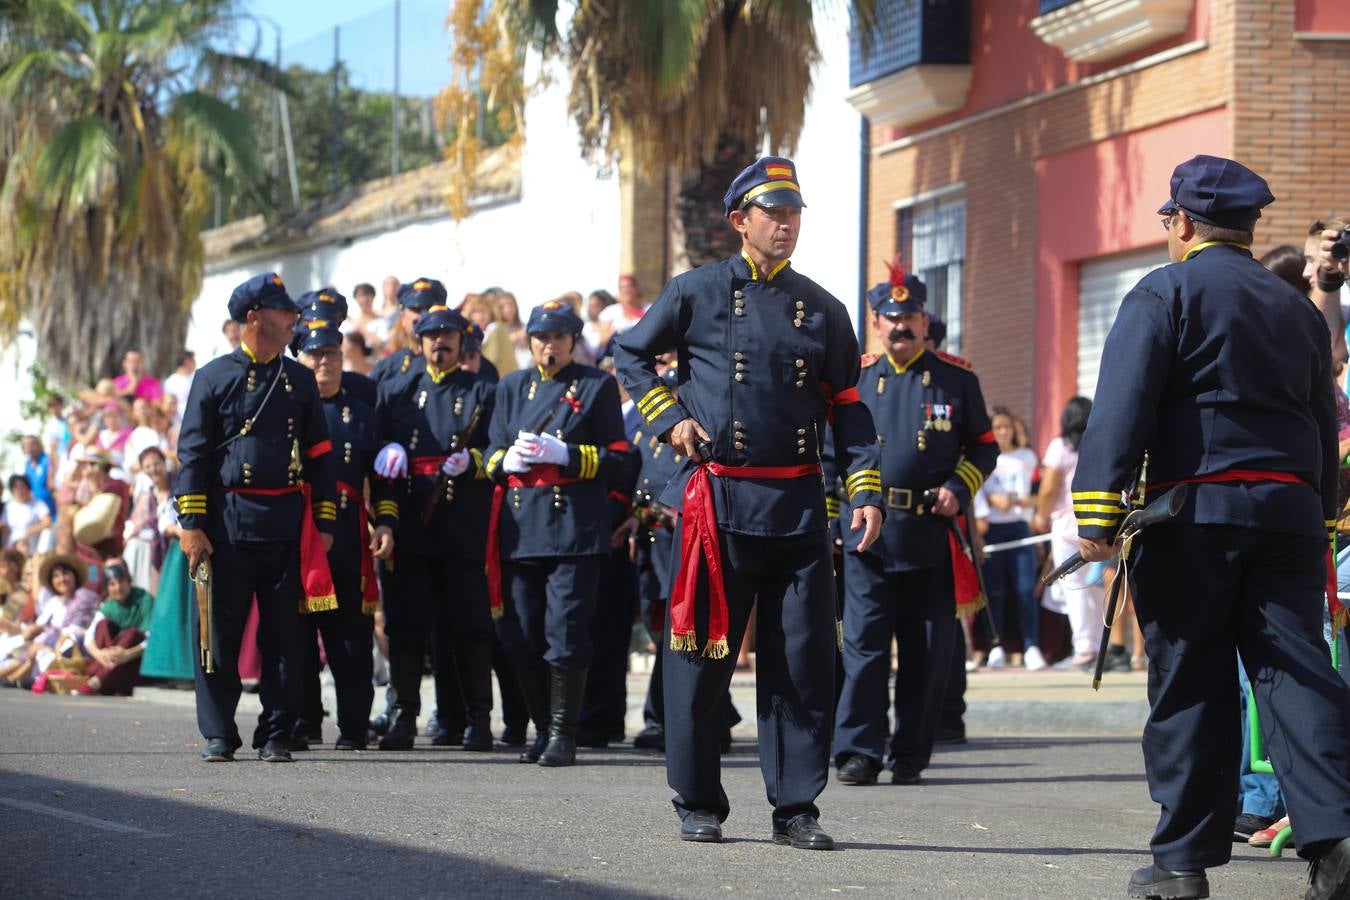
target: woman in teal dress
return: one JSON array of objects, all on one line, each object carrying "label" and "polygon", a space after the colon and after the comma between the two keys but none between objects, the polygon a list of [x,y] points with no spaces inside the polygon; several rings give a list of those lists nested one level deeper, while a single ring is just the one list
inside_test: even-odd
[{"label": "woman in teal dress", "polygon": [[192,633],[189,605],[194,595],[186,558],[179,546],[179,532],[170,491],[159,512],[159,531],[168,541],[161,568],[158,593],[153,608],[149,630],[141,665],[142,677],[193,680],[196,641]]}]

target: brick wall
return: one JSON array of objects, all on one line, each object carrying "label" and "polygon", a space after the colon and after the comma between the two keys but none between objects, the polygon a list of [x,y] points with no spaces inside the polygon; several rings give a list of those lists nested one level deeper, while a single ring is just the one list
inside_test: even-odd
[{"label": "brick wall", "polygon": [[1297,0],[1236,0],[1239,10],[1235,30],[1236,52],[1233,65],[1234,101],[1234,147],[1240,160],[1267,178],[1278,201],[1266,210],[1258,227],[1256,252],[1284,243],[1302,244],[1311,220],[1350,211],[1350,125],[1345,114],[1350,105],[1350,42],[1297,40],[1292,36]]},{"label": "brick wall", "polygon": [[[1248,0],[1213,0],[1207,47],[1134,72],[1007,107],[927,133],[920,130],[899,144],[885,145],[886,135],[874,128],[870,202],[867,273],[876,281],[884,275],[883,261],[894,254],[896,242],[894,201],[963,181],[967,220],[964,308],[964,354],[974,362],[990,405],[1005,404],[1032,422],[1036,409],[1034,367],[1037,290],[1035,273],[1037,252],[1035,163],[1038,158],[1228,104],[1230,95],[1235,4],[1247,5]],[[1178,147],[1178,162],[1190,154]],[[1049,436],[1038,436],[1038,446]]]}]

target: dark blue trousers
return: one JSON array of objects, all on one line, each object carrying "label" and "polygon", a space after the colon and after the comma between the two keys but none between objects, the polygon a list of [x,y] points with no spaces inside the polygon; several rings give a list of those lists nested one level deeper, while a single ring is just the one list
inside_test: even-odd
[{"label": "dark blue trousers", "polygon": [[[238,661],[247,616],[256,595],[259,613],[257,642],[261,657],[260,698],[262,707],[252,746],[260,747],[269,740],[288,740],[303,698],[302,682],[304,659],[299,605],[301,598],[298,545],[293,542],[233,544],[221,538],[212,542],[213,596],[212,637],[215,672],[208,674],[201,669],[200,655],[194,652],[197,717],[200,732],[206,739],[223,738],[236,747],[243,745],[234,719],[241,690]],[[198,611],[195,597],[190,606],[194,639],[198,632]]]},{"label": "dark blue trousers", "polygon": [[[668,638],[663,645],[664,706],[668,781],[676,793],[673,803],[681,818],[694,811],[711,811],[724,821],[731,809],[720,779],[720,742],[726,727],[726,697],[752,606],[758,603],[756,675],[759,758],[767,795],[775,823],[784,823],[801,814],[819,815],[815,801],[828,781],[829,716],[834,698],[834,673],[836,596],[828,532],[787,537],[752,537],[722,532],[720,542],[729,618],[729,656],[719,660],[670,649]],[[697,591],[695,623],[706,627],[708,598],[705,568]],[[699,630],[700,647],[707,632]]]},{"label": "dark blue trousers", "polygon": [[1284,794],[1300,856],[1319,843],[1350,836],[1350,690],[1333,669],[1322,633],[1326,541],[1322,539],[1232,526],[1172,525],[1150,528],[1136,542],[1129,580],[1149,659],[1150,714],[1142,741],[1151,796],[1162,808],[1151,846],[1156,864],[1171,869],[1203,869],[1228,863],[1236,808],[1240,731],[1236,648],[1254,689],[1266,749]]},{"label": "dark blue trousers", "polygon": [[[954,589],[950,565],[899,572],[885,572],[883,561],[873,554],[845,553],[844,666],[845,680],[836,715],[833,746],[836,765],[855,755],[864,755],[880,766],[885,759],[889,735],[889,765],[902,773],[918,773],[928,766],[951,675],[951,655],[957,646],[952,631],[960,628],[955,618]],[[899,661],[894,699],[895,725],[893,735],[888,725],[890,654],[892,636],[897,641]]]},{"label": "dark blue trousers", "polygon": [[603,559],[600,555],[522,559],[502,562],[504,615],[495,622],[497,632],[512,661],[524,678],[546,666],[568,669],[586,669],[592,664],[593,648],[590,631]]},{"label": "dark blue trousers", "polygon": [[319,726],[323,715],[320,674],[322,667],[317,639],[322,636],[325,657],[333,674],[337,704],[337,725],[340,733],[355,741],[364,742],[374,696],[372,647],[373,641],[373,616],[362,613],[361,582],[359,567],[354,571],[333,566],[332,572],[339,604],[337,609],[302,616],[306,660],[304,670],[304,698],[296,732],[300,735],[308,734],[308,728]]},{"label": "dark blue trousers", "polygon": [[[1039,602],[1034,592],[1037,574],[1036,551],[1034,547],[1023,547],[989,554],[983,565],[984,583],[988,593],[988,603],[996,630],[1003,635],[1005,617],[1010,606],[1014,610],[1021,632],[1023,649],[1039,644]],[[1030,537],[1032,531],[1025,521],[990,524],[984,540],[987,545]]]},{"label": "dark blue trousers", "polygon": [[626,542],[604,559],[590,631],[594,655],[586,683],[579,725],[586,738],[619,741],[623,739],[627,706],[628,655],[638,602],[637,591],[637,571],[630,557]]}]

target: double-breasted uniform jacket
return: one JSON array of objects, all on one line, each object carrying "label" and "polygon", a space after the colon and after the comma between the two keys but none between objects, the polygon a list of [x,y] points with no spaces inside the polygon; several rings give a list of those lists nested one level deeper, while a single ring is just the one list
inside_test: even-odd
[{"label": "double-breasted uniform jacket", "polygon": [[345,570],[353,573],[359,569],[370,538],[361,528],[362,508],[365,504],[364,487],[368,478],[371,484],[370,503],[376,513],[373,524],[396,530],[399,522],[399,505],[393,483],[375,476],[373,470],[374,457],[381,446],[374,410],[343,386],[331,396],[322,398],[323,411],[333,449],[337,494],[337,523],[333,546],[329,554],[330,566],[335,572]]},{"label": "double-breasted uniform jacket", "polygon": [[[792,467],[819,463],[825,426],[832,417],[839,470],[847,474],[850,507],[880,504],[876,435],[867,407],[853,400],[859,369],[856,337],[844,306],[820,286],[783,263],[775,272],[760,272],[748,257],[740,255],[674,277],[642,319],[616,341],[616,366],[652,433],[664,437],[676,423],[691,415],[710,433],[713,460],[727,466]],[[743,535],[790,536],[827,528],[825,492],[821,477],[767,479],[712,478],[719,528]],[[680,361],[678,398],[655,372],[655,357],[674,348]],[[660,498],[667,506],[682,508],[685,483],[695,467],[684,459]]]},{"label": "double-breasted uniform jacket", "polygon": [[[457,559],[480,560],[484,558],[491,490],[483,465],[483,449],[487,446],[495,405],[494,387],[479,376],[457,367],[444,372],[433,372],[421,361],[417,370],[405,375],[389,377],[381,382],[376,413],[383,442],[397,442],[406,449],[409,459],[409,477],[397,480],[400,512],[396,541],[398,551],[426,555],[448,555]],[[466,441],[472,459],[465,473],[450,479],[430,521],[424,526],[421,521],[422,512],[439,481],[440,467],[457,436],[462,442],[476,412],[479,419]]]},{"label": "double-breasted uniform jacket", "polygon": [[[1147,449],[1147,498],[1157,498],[1170,483],[1199,479],[1174,522],[1241,526],[1304,535],[1325,534],[1334,526],[1338,460],[1336,415],[1329,333],[1324,318],[1308,300],[1254,260],[1246,247],[1212,242],[1193,249],[1185,260],[1150,272],[1125,297],[1104,348],[1095,401],[1080,452],[1072,493],[1080,536],[1101,539],[1113,538],[1127,511],[1121,494],[1134,480]],[[1287,352],[1270,353],[1268,342],[1275,339]]]},{"label": "double-breasted uniform jacket", "polygon": [[[611,531],[610,487],[619,483],[630,445],[625,436],[617,385],[611,376],[596,368],[570,363],[548,378],[537,367],[509,373],[498,383],[486,465],[488,477],[506,490],[501,507],[499,539],[502,559],[599,555],[609,555]],[[535,465],[527,475],[514,477],[503,470],[502,459],[521,431],[552,434],[568,445],[568,461],[561,466]],[[524,481],[559,481],[555,483],[520,484]]]},{"label": "double-breasted uniform jacket", "polygon": [[[898,366],[886,354],[865,356],[858,387],[862,401],[871,411],[880,448],[880,470],[887,512],[880,538],[867,552],[881,557],[887,571],[897,572],[948,564],[950,557],[947,520],[932,514],[923,498],[925,491],[946,486],[957,498],[963,511],[968,512],[971,499],[994,467],[998,453],[978,378],[964,359],[924,349],[906,365]],[[847,549],[855,550],[860,536],[845,527],[840,529]]]},{"label": "double-breasted uniform jacket", "polygon": [[315,523],[320,532],[335,533],[337,507],[332,446],[313,374],[298,362],[280,355],[257,362],[244,344],[237,349],[204,365],[193,380],[180,430],[178,450],[181,468],[174,487],[181,527],[204,529],[211,540],[235,543],[299,541],[305,510],[301,485],[308,485]]}]

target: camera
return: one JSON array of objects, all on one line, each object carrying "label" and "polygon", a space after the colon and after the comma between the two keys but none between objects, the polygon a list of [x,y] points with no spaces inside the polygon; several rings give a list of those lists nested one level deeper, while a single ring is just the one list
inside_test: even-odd
[{"label": "camera", "polygon": [[1350,226],[1342,229],[1333,244],[1330,251],[1332,258],[1339,262],[1345,262],[1350,259]]}]

